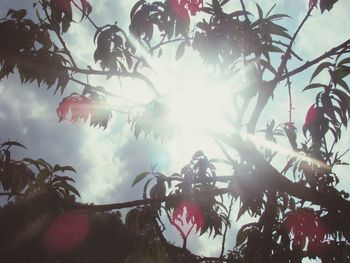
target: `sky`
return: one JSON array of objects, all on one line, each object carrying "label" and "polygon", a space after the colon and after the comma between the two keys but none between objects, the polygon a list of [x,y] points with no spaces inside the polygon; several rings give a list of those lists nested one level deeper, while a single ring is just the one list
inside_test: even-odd
[{"label": "sky", "polygon": [[[74,177],[82,198],[82,202],[101,204],[142,199],[142,186],[131,187],[134,177],[142,172],[150,170],[153,164],[157,164],[157,169],[166,174],[177,172],[190,161],[191,157],[196,150],[203,150],[211,158],[222,156],[214,141],[192,131],[171,141],[163,142],[141,136],[136,140],[123,115],[114,115],[106,130],[89,127],[82,123],[73,125],[67,122],[59,122],[55,111],[62,98],[44,87],[39,88],[34,84],[26,84],[22,86],[16,74],[0,82],[0,141],[17,140],[27,146],[28,150],[16,149],[14,155],[20,157],[42,158],[53,164],[70,165],[76,167],[77,173]],[[174,47],[165,50],[163,58],[154,60],[157,70],[148,75],[162,92],[176,92],[179,87],[193,87],[197,88],[216,86],[223,89],[232,87],[234,79],[220,80],[217,73],[204,65],[195,52],[186,49],[184,58],[177,62],[175,60]],[[316,9],[296,40],[295,51],[308,61],[350,37],[350,29],[348,20],[349,0],[340,0],[329,13],[320,14],[320,10]],[[97,69],[92,56],[94,48],[93,38],[94,30],[88,23],[74,24],[64,37],[76,60],[84,67],[91,65]],[[118,26],[127,29],[129,21],[129,11],[136,1],[99,0],[90,1],[93,7],[92,19],[99,25],[111,24],[118,20]],[[136,101],[146,101],[151,97],[147,88],[142,82],[129,80],[123,81],[122,87],[117,79],[107,80],[95,77],[90,79],[91,84],[103,85],[109,90],[117,93],[122,92],[124,96]],[[300,92],[309,83],[311,69],[292,79],[294,104],[293,119],[297,127],[301,127],[308,107],[313,103],[312,93],[307,94]],[[265,11],[276,3],[275,13],[287,10],[292,18],[285,21],[285,25],[293,31],[307,11],[309,1],[303,0],[294,1],[282,0],[278,1],[262,0],[257,1]],[[275,97],[261,116],[260,128],[264,127],[267,120],[274,118],[278,124],[286,122],[288,117],[288,100],[285,87],[281,85],[275,93]],[[189,243],[192,251],[201,255],[218,256],[221,240],[209,241],[192,236]],[[1,0],[0,5],[0,17],[4,17],[9,8],[31,8],[31,1],[23,0]],[[222,125],[222,129],[228,131],[229,127],[222,124],[217,115],[200,117],[196,125]],[[341,182],[339,187],[346,189],[349,181],[345,168],[339,168],[339,175]],[[179,244],[180,240],[175,230],[166,231],[166,237]],[[63,96],[83,89],[70,82]],[[344,149],[350,144],[349,131],[344,133],[340,146]],[[255,1],[246,0],[247,9],[256,14]],[[227,244],[232,247],[236,225],[228,236]],[[214,97],[225,106],[226,98]],[[186,105],[186,99],[175,104]],[[232,10],[240,1],[233,1]],[[198,96],[195,89],[189,96]],[[320,79],[327,77],[321,74]],[[215,98],[209,93],[210,98]]]}]

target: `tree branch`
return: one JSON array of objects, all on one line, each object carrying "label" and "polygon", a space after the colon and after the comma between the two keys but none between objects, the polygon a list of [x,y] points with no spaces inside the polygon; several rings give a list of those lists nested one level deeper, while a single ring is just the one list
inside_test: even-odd
[{"label": "tree branch", "polygon": [[[223,234],[221,250],[220,257],[222,259],[224,254],[225,248],[226,238],[227,232],[230,224],[230,220],[226,225],[225,223],[225,229]],[[229,207],[228,213],[227,217],[229,221],[230,219],[234,198],[234,196],[231,196],[231,199]]]},{"label": "tree branch", "polygon": [[85,15],[88,20],[93,26],[97,31],[99,28],[90,17],[87,13],[85,13],[83,9],[77,4],[76,5],[75,1],[72,1],[75,6]]},{"label": "tree branch", "polygon": [[283,56],[282,57],[281,63],[277,71],[277,73],[274,79],[276,80],[276,79],[280,78],[283,73],[286,69],[287,63],[291,56],[292,48],[293,45],[298,34],[303,26],[310,16],[313,9],[314,8],[310,8],[302,21],[295,32]]},{"label": "tree branch", "polygon": [[272,245],[273,237],[272,233],[276,218],[276,205],[277,207],[276,198],[276,191],[272,189],[268,189],[270,190],[267,190],[267,197],[265,210],[263,220],[264,227],[263,229],[261,242],[262,254],[261,262],[269,263],[271,260],[270,256],[271,258]]},{"label": "tree branch", "polygon": [[288,78],[299,73],[316,64],[320,62],[325,59],[335,55],[342,49],[346,48],[350,48],[350,39],[347,40],[341,44],[333,48],[316,58],[310,61],[308,61],[301,66],[282,75],[278,78],[276,78],[277,83],[278,82]]},{"label": "tree branch", "polygon": [[46,17],[51,25],[54,25],[54,29],[52,30],[56,33],[55,34],[60,42],[61,43],[66,55],[68,56],[73,67],[77,68],[77,65],[67,46],[61,35],[59,31],[59,26],[56,27],[54,24],[51,20],[46,7],[43,3],[42,5],[41,5],[43,9],[46,16]]},{"label": "tree branch", "polygon": [[87,69],[83,69],[76,67],[64,67],[64,69],[68,70],[74,73],[79,73],[89,75],[95,75],[110,76],[112,75],[118,77],[127,77],[135,79],[139,79],[146,83],[146,84],[154,95],[154,96],[159,98],[160,94],[150,79],[149,79],[144,75],[138,72],[114,72],[102,70]]},{"label": "tree branch", "polygon": [[[183,195],[170,195],[172,196],[167,196],[159,198],[146,198],[144,199],[127,202],[120,203],[116,203],[101,205],[89,205],[79,204],[74,206],[74,210],[78,210],[78,211],[91,213],[108,211],[118,209],[128,208],[138,206],[157,204],[164,202],[177,200],[181,200],[183,197]],[[205,191],[201,192],[195,196],[201,197],[202,196],[211,196],[222,195],[230,192],[231,190],[228,188],[219,188],[212,191]]]},{"label": "tree branch", "polygon": [[263,85],[260,87],[257,100],[256,105],[250,117],[249,121],[247,125],[247,132],[253,134],[255,133],[256,126],[260,116],[263,110],[272,94],[272,93],[275,88],[277,84],[274,82],[269,81],[271,82],[263,82]]},{"label": "tree branch", "polygon": [[[254,165],[255,169],[258,173],[255,179],[255,183],[267,190],[272,188],[278,192],[284,192],[290,195],[298,198],[326,208],[331,211],[340,212],[346,215],[350,216],[350,201],[344,199],[335,192],[321,192],[309,187],[306,187],[299,183],[294,183],[284,176],[275,168],[269,163],[265,159],[251,142],[243,140],[241,136],[237,134],[232,138],[215,133],[211,133],[214,137],[219,138],[223,142],[237,150],[241,157],[242,161],[245,161]],[[236,180],[241,179],[237,175]]]}]

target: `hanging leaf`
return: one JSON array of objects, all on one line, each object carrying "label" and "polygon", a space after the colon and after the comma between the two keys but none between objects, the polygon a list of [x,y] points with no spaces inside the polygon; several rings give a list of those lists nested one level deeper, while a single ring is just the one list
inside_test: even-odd
[{"label": "hanging leaf", "polygon": [[328,87],[327,85],[319,83],[313,83],[308,85],[301,91],[304,91],[313,89],[321,87],[325,88]]},{"label": "hanging leaf", "polygon": [[320,64],[319,64],[312,75],[311,80],[310,78],[310,82],[319,74],[326,68],[330,68],[329,69],[333,66],[335,65],[330,62],[324,62]]},{"label": "hanging leaf", "polygon": [[177,60],[179,60],[184,55],[185,51],[186,44],[185,42],[181,42],[176,51],[175,58]]},{"label": "hanging leaf", "polygon": [[148,175],[151,173],[148,172],[144,172],[136,176],[132,184],[133,187],[135,185],[142,180]]},{"label": "hanging leaf", "polygon": [[24,145],[18,142],[14,141],[8,141],[6,142],[1,144],[0,147],[1,148],[6,146],[10,147],[12,146],[16,146],[21,147],[27,149]]}]

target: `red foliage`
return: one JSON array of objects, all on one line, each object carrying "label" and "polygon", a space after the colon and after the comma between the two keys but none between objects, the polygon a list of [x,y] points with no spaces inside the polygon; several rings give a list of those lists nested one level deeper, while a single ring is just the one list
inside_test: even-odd
[{"label": "red foliage", "polygon": [[78,213],[67,213],[55,219],[53,223],[48,227],[44,234],[43,239],[45,245],[49,252],[57,254],[68,253],[72,251],[78,247],[84,240],[88,234],[90,230],[90,223],[88,218],[86,214]]},{"label": "red foliage", "polygon": [[84,119],[84,123],[91,115],[90,122],[90,126],[98,126],[106,128],[111,117],[111,112],[110,108],[106,105],[105,101],[100,99],[95,101],[88,97],[77,94],[73,94],[65,98],[64,98],[57,109],[57,114],[59,117],[59,121],[66,120],[68,117],[70,111],[71,117],[70,122],[74,123],[80,119]]},{"label": "red foliage", "polygon": [[172,217],[172,223],[176,228],[179,232],[181,236],[186,238],[190,233],[195,226],[196,232],[205,226],[204,225],[204,217],[203,213],[199,207],[195,203],[191,202],[182,202],[181,204],[174,209]]},{"label": "red foliage", "polygon": [[203,0],[172,0],[172,5],[174,9],[175,11],[176,9],[177,14],[181,16],[184,12],[189,11],[192,16],[195,16],[197,12],[198,12],[201,10],[199,9],[203,7]]},{"label": "red foliage", "polygon": [[287,231],[293,234],[293,245],[300,247],[300,249],[303,249],[306,243],[306,239],[308,239],[308,244],[307,248],[308,252],[315,253],[320,252],[317,250],[324,247],[322,242],[323,242],[327,232],[324,224],[320,218],[310,209],[300,208],[289,215],[285,221],[284,225]]},{"label": "red foliage", "polygon": [[67,14],[71,14],[72,10],[71,9],[71,1],[73,0],[54,0],[54,3],[56,7],[62,11]]},{"label": "red foliage", "polygon": [[310,127],[317,123],[322,116],[322,112],[321,112],[320,108],[319,108],[314,105],[312,105],[309,109],[306,116],[305,121],[304,127]]},{"label": "red foliage", "polygon": [[318,0],[309,0],[309,9],[310,9],[317,6]]},{"label": "red foliage", "polygon": [[90,98],[76,94],[74,94],[70,96],[63,99],[59,106],[57,110],[57,113],[59,117],[59,121],[66,120],[69,113],[69,109],[71,112],[71,122],[75,123],[78,119],[82,118],[85,122],[88,119],[89,115],[92,111],[92,102],[91,98]]}]

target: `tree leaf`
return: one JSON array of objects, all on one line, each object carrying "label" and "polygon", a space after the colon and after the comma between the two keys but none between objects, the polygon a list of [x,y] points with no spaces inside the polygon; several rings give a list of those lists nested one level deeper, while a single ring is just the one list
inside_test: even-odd
[{"label": "tree leaf", "polygon": [[0,148],[7,146],[9,147],[14,146],[22,147],[23,148],[27,149],[24,145],[15,141],[8,141],[6,142],[1,144]]},{"label": "tree leaf", "polygon": [[146,2],[145,0],[139,0],[139,1],[135,3],[135,4],[132,8],[130,12],[130,20],[133,20],[133,18],[137,10],[140,6]]},{"label": "tree leaf", "polygon": [[319,64],[313,73],[311,78],[310,81],[310,82],[319,74],[326,68],[329,68],[333,66],[334,65],[330,62],[324,62],[320,64]]},{"label": "tree leaf", "polygon": [[175,57],[177,61],[178,60],[184,55],[186,43],[185,42],[181,42],[177,49]]},{"label": "tree leaf", "polygon": [[142,180],[149,174],[151,173],[148,172],[144,172],[136,176],[132,184],[132,186],[133,186]]},{"label": "tree leaf", "polygon": [[80,197],[80,193],[79,192],[76,188],[69,184],[65,181],[61,181],[55,184],[53,185],[58,188],[62,188],[66,191],[72,192],[73,193],[79,197]]},{"label": "tree leaf", "polygon": [[239,11],[235,11],[235,12],[229,14],[230,17],[236,17],[246,15],[251,15],[251,13],[246,11],[240,10]]},{"label": "tree leaf", "polygon": [[263,17],[263,11],[260,6],[260,5],[256,3],[257,8],[259,17],[259,19],[262,19]]},{"label": "tree leaf", "polygon": [[71,166],[60,166],[56,164],[53,168],[53,172],[62,171],[62,172],[67,171],[71,171],[75,173],[76,173],[76,170]]},{"label": "tree leaf", "polygon": [[346,58],[342,60],[338,63],[338,67],[339,66],[350,63],[350,57]]},{"label": "tree leaf", "polygon": [[238,232],[236,236],[236,242],[235,247],[237,247],[243,244],[246,239],[248,238],[249,228],[247,228],[247,225],[243,225]]},{"label": "tree leaf", "polygon": [[350,93],[350,89],[346,82],[342,79],[336,79],[335,82],[336,83],[338,84],[345,89],[348,93],[349,95]]},{"label": "tree leaf", "polygon": [[266,18],[269,20],[275,20],[283,18],[291,18],[289,15],[285,14],[276,14],[272,15]]},{"label": "tree leaf", "polygon": [[236,221],[239,221],[240,217],[247,211],[248,207],[246,203],[242,203],[242,205],[239,210]]},{"label": "tree leaf", "polygon": [[325,87],[323,88],[327,87],[327,85],[319,83],[313,83],[308,85],[301,91],[304,91],[309,90],[321,87]]},{"label": "tree leaf", "polygon": [[14,18],[20,20],[26,16],[27,12],[25,9],[21,9],[17,11],[12,10],[13,12],[11,14],[11,18]]},{"label": "tree leaf", "polygon": [[274,67],[267,61],[263,59],[260,59],[260,64],[265,68],[275,75],[277,74],[277,73]]}]

